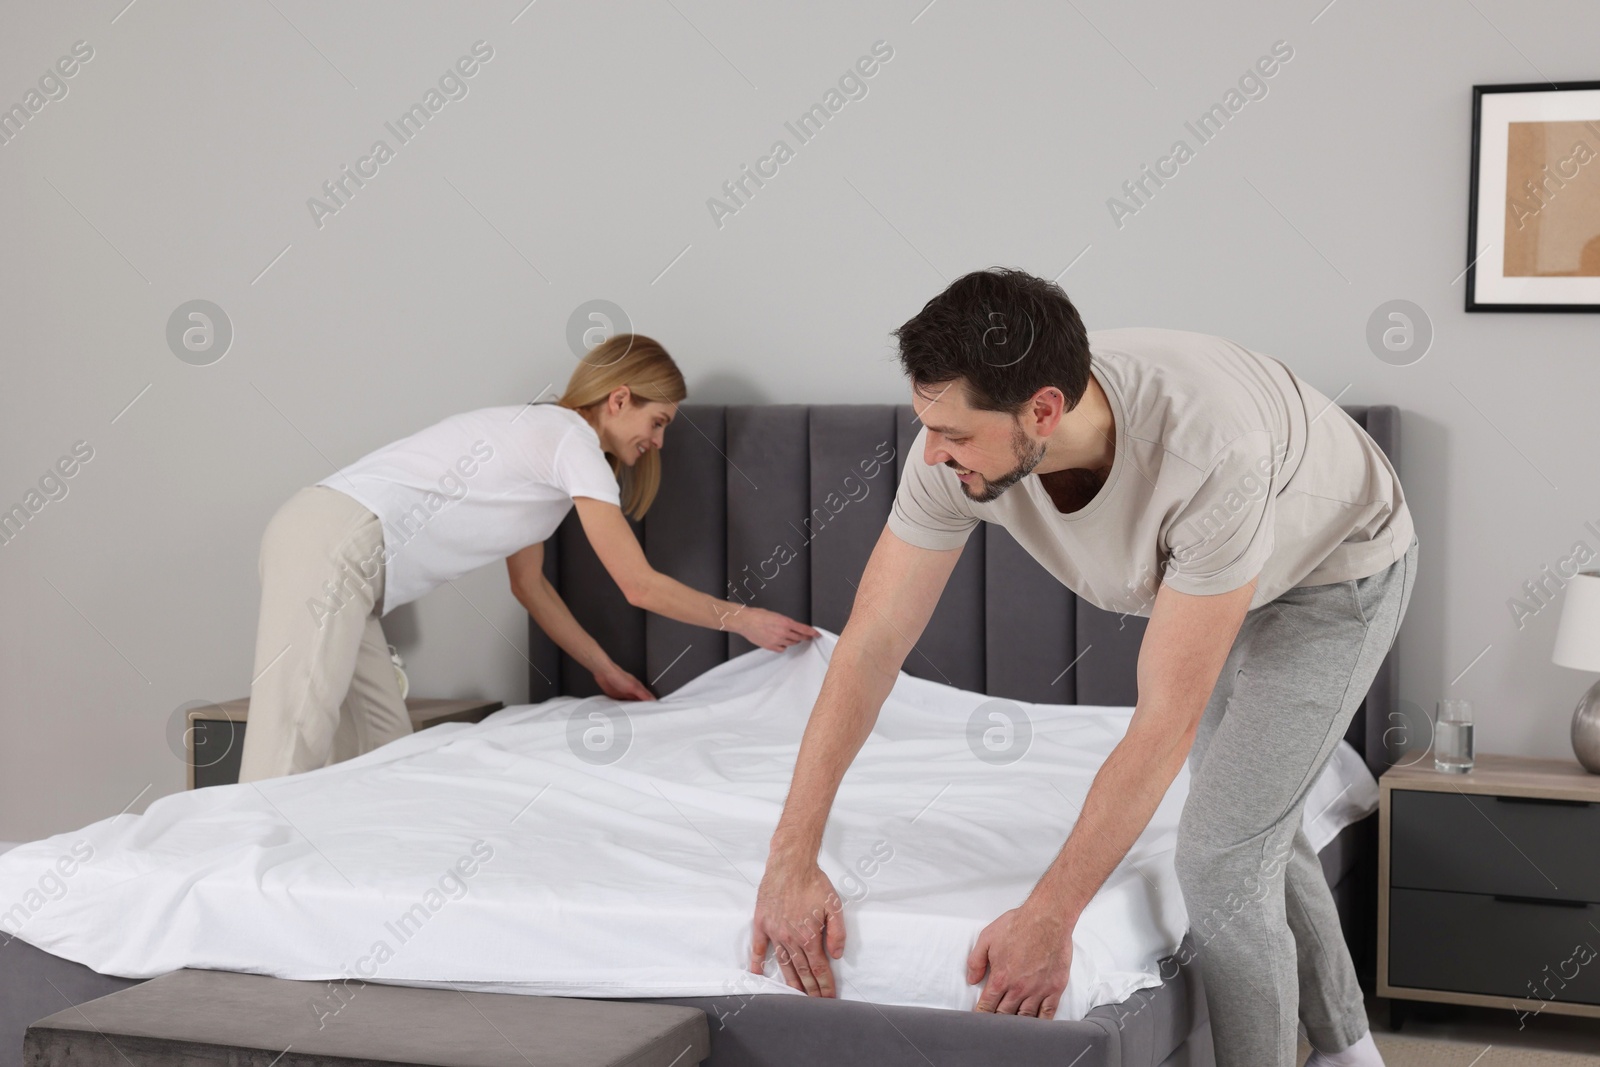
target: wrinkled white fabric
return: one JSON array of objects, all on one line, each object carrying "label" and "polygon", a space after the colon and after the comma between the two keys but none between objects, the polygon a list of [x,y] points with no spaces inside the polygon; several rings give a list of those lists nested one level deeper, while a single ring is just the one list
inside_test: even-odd
[{"label": "wrinkled white fabric", "polygon": [[[501,992],[599,997],[798,993],[785,986],[769,953],[765,977],[746,972],[754,898],[807,718],[837,638],[828,633],[778,654],[757,649],[710,671],[659,703],[567,698],[504,709],[481,723],[439,725],[338,765],[290,777],[163,796],[143,814],[114,817],[0,854],[0,927],[43,949],[107,974],[142,978],[185,967],[246,971],[294,979],[361,979],[410,985],[444,984]],[[1020,902],[1062,845],[1100,764],[1125,731],[1132,709],[1010,703],[902,675],[839,791],[820,861],[845,901],[846,954],[834,963],[843,999],[970,1010],[982,987],[964,982],[964,962],[982,927]],[[1161,982],[1157,961],[1174,950],[1187,924],[1171,857],[1188,777],[1183,770],[1135,847],[1086,910],[1075,932],[1071,978],[1056,1017],[1067,1020]],[[1319,849],[1377,790],[1355,753],[1333,760],[1307,807],[1307,827]]]}]

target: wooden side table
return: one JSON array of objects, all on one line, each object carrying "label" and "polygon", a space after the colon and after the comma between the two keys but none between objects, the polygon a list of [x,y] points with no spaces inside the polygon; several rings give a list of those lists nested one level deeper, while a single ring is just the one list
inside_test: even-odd
[{"label": "wooden side table", "polygon": [[1397,1001],[1417,1000],[1512,1009],[1520,1014],[1543,1012],[1600,1017],[1600,776],[1587,774],[1575,761],[1485,755],[1467,775],[1435,772],[1430,756],[1417,765],[1391,768],[1380,779],[1378,995],[1389,998],[1395,1022],[1403,1012]]},{"label": "wooden side table", "polygon": [[[240,698],[189,710],[185,741],[188,789],[237,783],[248,716],[248,698]],[[455,700],[424,698],[410,698],[405,701],[414,732],[447,722],[476,723],[504,706],[502,702],[477,699]]]}]

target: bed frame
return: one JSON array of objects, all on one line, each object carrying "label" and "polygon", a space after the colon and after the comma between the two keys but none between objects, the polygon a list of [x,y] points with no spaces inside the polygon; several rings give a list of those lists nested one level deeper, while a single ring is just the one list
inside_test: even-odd
[{"label": "bed frame", "polygon": [[[839,631],[845,626],[859,577],[886,519],[900,472],[918,428],[908,405],[682,405],[662,461],[662,489],[646,519],[632,524],[653,566],[690,585]],[[1186,1067],[1213,1063],[1203,988],[1191,966],[1164,965],[1170,980],[1074,1022],[773,995],[638,999],[703,1008],[711,1018],[713,1067],[810,1067],[817,1063],[883,1065],[1055,1063],[1077,1067]],[[904,668],[908,674],[995,696],[1033,703],[1135,705],[1135,665],[1146,619],[1105,612],[1082,601],[1045,572],[1003,529],[985,522],[974,530],[938,607]],[[584,627],[627,669],[664,696],[705,671],[753,648],[744,639],[651,615],[627,604],[586,541],[573,513],[547,545],[544,570]],[[29,1022],[137,982],[105,976],[0,933],[0,1067],[20,1063],[21,1033]],[[1346,828],[1320,855],[1360,976],[1371,987],[1376,939],[1376,819]],[[1345,736],[1377,776],[1395,761],[1384,739],[1398,711],[1397,649],[1391,649]],[[529,622],[530,700],[599,694],[593,678]],[[1344,407],[1400,470],[1398,408]]]}]

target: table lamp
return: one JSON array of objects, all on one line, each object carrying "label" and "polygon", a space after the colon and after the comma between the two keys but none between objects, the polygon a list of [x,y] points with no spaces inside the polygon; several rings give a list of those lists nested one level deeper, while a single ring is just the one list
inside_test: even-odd
[{"label": "table lamp", "polygon": [[[1558,665],[1585,671],[1600,672],[1600,571],[1585,571],[1576,575],[1567,586],[1552,659]],[[1578,760],[1589,773],[1600,774],[1600,681],[1596,681],[1581,698],[1574,713],[1571,730],[1573,750]]]}]

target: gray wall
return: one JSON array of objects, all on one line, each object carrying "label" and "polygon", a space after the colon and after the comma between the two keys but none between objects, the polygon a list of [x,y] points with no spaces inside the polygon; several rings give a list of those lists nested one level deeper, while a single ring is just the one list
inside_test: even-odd
[{"label": "gray wall", "polygon": [[[16,103],[79,40],[94,54],[0,153],[1,506],[10,507],[81,440],[94,454],[0,555],[0,838],[27,839],[80,826],[182,787],[167,725],[184,703],[244,695],[251,675],[259,533],[283,499],[342,463],[449,413],[526,399],[569,375],[568,318],[585,300],[609,298],[677,355],[699,402],[903,401],[887,333],[960,272],[1001,263],[1060,278],[1091,328],[1144,324],[1216,332],[1280,357],[1328,396],[1404,409],[1406,487],[1422,538],[1421,571],[1403,640],[1403,696],[1424,708],[1448,693],[1478,702],[1480,750],[1565,757],[1568,713],[1590,678],[1549,663],[1559,601],[1517,627],[1507,601],[1581,540],[1600,550],[1594,402],[1600,383],[1592,316],[1462,313],[1471,84],[1593,78],[1600,9],[1585,2],[1266,3],[1192,4],[885,2],[758,6],[715,0],[456,4],[176,3],[11,3],[0,17],[0,104]],[[523,616],[493,567],[416,604],[396,626],[418,693],[524,699]],[[1294,57],[1137,215],[1116,226],[1106,204],[1280,39]],[[1422,305],[1438,334],[1426,357],[1407,367],[1380,362],[1364,341],[1369,314],[1396,297]],[[235,329],[227,355],[205,367],[179,361],[165,339],[173,310],[201,297],[221,305]],[[881,39],[894,55],[808,144],[785,129]],[[407,145],[384,129],[482,39],[494,53]],[[795,155],[720,227],[706,202],[782,137]],[[383,138],[395,154],[337,213],[315,222],[306,201]]]}]

